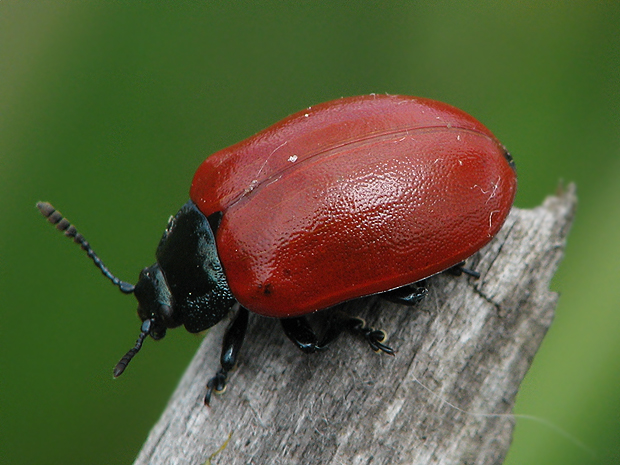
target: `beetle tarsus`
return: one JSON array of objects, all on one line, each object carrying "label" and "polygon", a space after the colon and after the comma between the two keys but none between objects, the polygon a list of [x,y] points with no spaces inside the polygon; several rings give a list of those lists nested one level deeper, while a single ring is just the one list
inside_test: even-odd
[{"label": "beetle tarsus", "polygon": [[480,278],[480,273],[472,269],[464,267],[465,263],[466,262],[462,262],[446,270],[446,272],[455,276],[460,276],[461,274],[465,274],[470,276],[476,279]]},{"label": "beetle tarsus", "polygon": [[395,356],[395,350],[382,343],[386,340],[386,335],[384,331],[375,329],[366,325],[365,321],[361,318],[351,317],[347,324],[348,330],[352,333],[362,336],[368,343],[375,352],[383,352],[389,355]]},{"label": "beetle tarsus", "polygon": [[221,368],[214,377],[209,380],[207,384],[207,392],[204,399],[204,403],[206,406],[210,406],[211,397],[213,393],[218,394],[222,394],[226,389],[226,384],[228,373],[228,371],[223,368]]}]

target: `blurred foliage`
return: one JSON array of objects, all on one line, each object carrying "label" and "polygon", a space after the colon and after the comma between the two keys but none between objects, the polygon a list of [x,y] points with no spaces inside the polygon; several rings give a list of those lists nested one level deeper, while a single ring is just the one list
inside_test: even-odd
[{"label": "blurred foliage", "polygon": [[133,281],[141,268],[152,263],[154,250],[168,218],[185,201],[194,170],[208,154],[244,138],[300,108],[340,96],[379,92],[419,95],[446,101],[471,113],[491,129],[513,153],[519,170],[518,207],[534,207],[555,190],[561,180],[577,183],[581,203],[565,259],[552,287],[562,294],[555,321],[519,394],[516,412],[538,416],[562,428],[596,452],[593,457],[552,428],[529,420],[518,420],[508,464],[547,464],[620,463],[620,368],[620,239],[620,3],[613,1],[538,2],[524,1],[350,2],[24,2],[0,1],[0,198],[5,209],[0,227],[1,365],[0,447],[3,464],[130,464],[200,341],[180,329],[143,352],[122,379],[112,381],[111,368],[137,337],[139,327],[133,299],[123,296],[98,275],[79,250],[45,224],[33,207],[37,199],[51,200],[79,227],[114,272]]}]

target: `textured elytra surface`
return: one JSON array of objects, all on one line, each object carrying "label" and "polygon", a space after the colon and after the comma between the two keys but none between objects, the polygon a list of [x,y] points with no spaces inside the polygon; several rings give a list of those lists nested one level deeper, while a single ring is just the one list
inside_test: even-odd
[{"label": "textured elytra surface", "polygon": [[278,321],[256,316],[251,321],[239,369],[232,374],[226,394],[213,399],[211,409],[202,405],[206,382],[218,368],[219,350],[224,324],[210,331],[137,459],[137,464],[202,464],[230,438],[225,448],[212,459],[212,463],[231,464],[297,463],[312,464],[501,464],[510,444],[514,422],[511,417],[479,414],[510,414],[516,392],[552,320],[557,295],[549,291],[549,283],[561,259],[576,201],[573,187],[559,197],[549,197],[542,206],[532,210],[513,209],[500,233],[469,262],[483,276],[479,279],[439,275],[429,280],[429,296],[415,309],[388,303],[377,297],[348,303],[348,312],[364,316],[368,322],[387,331],[390,345],[399,350],[395,357],[373,354],[363,342],[345,334],[326,351],[312,356],[299,353],[280,331]]},{"label": "textured elytra surface", "polygon": [[218,251],[233,293],[242,305],[259,314],[276,317],[295,316],[332,306],[342,301],[399,287],[419,280],[455,265],[485,245],[501,226],[510,210],[516,190],[516,177],[498,143],[487,136],[462,130],[441,128],[430,132],[406,134],[392,134],[387,138],[317,156],[309,162],[300,164],[277,181],[258,187],[255,194],[241,200],[226,210],[217,233]]},{"label": "textured elytra surface", "polygon": [[235,298],[250,311],[273,318],[304,315],[349,300],[406,285],[454,266],[485,245],[502,225],[513,203],[516,187],[516,176],[504,147],[482,123],[458,109],[437,101],[409,96],[375,94],[334,100],[300,111],[245,140],[211,155],[201,164],[193,179],[190,196],[204,215],[223,214],[216,235],[218,253]]},{"label": "textured elytra surface", "polygon": [[363,144],[369,140],[399,133],[411,135],[430,128],[457,128],[486,135],[494,140],[492,133],[476,119],[461,110],[444,103],[423,98],[399,95],[373,94],[339,99],[310,107],[288,117],[247,139],[220,151],[207,158],[197,170],[191,188],[191,197],[206,216],[225,209],[258,186],[275,179],[296,164],[312,158],[321,153],[336,150],[340,147]]}]

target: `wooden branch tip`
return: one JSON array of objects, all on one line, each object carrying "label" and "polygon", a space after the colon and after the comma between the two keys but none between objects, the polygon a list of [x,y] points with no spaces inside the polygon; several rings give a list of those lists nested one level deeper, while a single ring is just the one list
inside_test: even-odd
[{"label": "wooden branch tip", "polygon": [[219,367],[220,347],[225,324],[216,325],[207,335],[136,460],[136,464],[327,464],[501,464],[510,446],[515,421],[510,415],[518,389],[551,323],[559,295],[549,290],[549,283],[560,262],[576,206],[575,186],[570,184],[560,195],[547,198],[542,206],[529,210],[514,208],[499,234],[468,262],[482,277],[438,275],[429,280],[428,296],[414,309],[372,297],[348,303],[347,310],[386,332],[390,346],[398,350],[395,357],[373,354],[364,343],[346,335],[333,343],[327,351],[309,355],[301,354],[283,335],[276,320],[252,316],[238,369],[230,375],[226,394],[212,398],[210,409],[203,405],[206,383]]}]

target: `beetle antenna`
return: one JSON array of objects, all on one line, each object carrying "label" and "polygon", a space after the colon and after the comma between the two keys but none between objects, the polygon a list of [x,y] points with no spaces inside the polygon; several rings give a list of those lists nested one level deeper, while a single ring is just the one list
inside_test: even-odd
[{"label": "beetle antenna", "polygon": [[79,244],[82,248],[92,260],[97,268],[99,268],[103,275],[107,278],[125,294],[133,293],[134,289],[134,285],[130,283],[121,280],[113,275],[103,263],[96,253],[92,249],[90,245],[69,221],[48,202],[38,202],[36,206],[44,217],[58,229],[63,232],[65,236],[72,238],[75,243]]},{"label": "beetle antenna", "polygon": [[134,347],[127,352],[121,359],[114,368],[113,373],[114,378],[119,377],[124,371],[132,359],[140,350],[145,338],[149,335],[150,330],[154,323],[154,319],[145,320],[142,324],[141,332],[136,342]]}]

